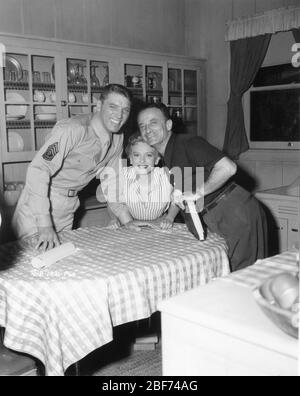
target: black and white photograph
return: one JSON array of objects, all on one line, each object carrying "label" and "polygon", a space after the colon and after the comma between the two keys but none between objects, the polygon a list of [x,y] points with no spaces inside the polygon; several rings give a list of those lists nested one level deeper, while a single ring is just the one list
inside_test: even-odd
[{"label": "black and white photograph", "polygon": [[0,0],[0,376],[64,376],[97,377],[97,392],[200,391],[203,376],[300,376],[299,316],[300,206],[300,0]]}]

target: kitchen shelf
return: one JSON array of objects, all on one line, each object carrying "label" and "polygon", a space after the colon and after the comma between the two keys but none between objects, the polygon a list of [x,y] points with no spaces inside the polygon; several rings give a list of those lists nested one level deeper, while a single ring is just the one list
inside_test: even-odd
[{"label": "kitchen shelf", "polygon": [[104,88],[105,87],[91,87],[91,92],[94,93],[102,93]]},{"label": "kitchen shelf", "polygon": [[182,96],[182,91],[177,91],[177,90],[175,91],[169,91],[169,96],[172,96],[175,97],[173,96],[180,97]]},{"label": "kitchen shelf", "polygon": [[146,92],[147,95],[156,96],[162,96],[163,94],[163,90],[147,89]]},{"label": "kitchen shelf", "polygon": [[43,91],[55,91],[56,87],[55,88],[55,84],[49,83],[48,84],[42,83],[33,83],[33,89]]},{"label": "kitchen shelf", "polygon": [[7,121],[6,124],[6,128],[9,129],[26,129],[31,128],[31,124],[30,120],[21,120],[19,121]]},{"label": "kitchen shelf", "polygon": [[80,85],[68,84],[68,89],[70,92],[74,92],[77,93],[75,92],[83,93],[81,92],[87,93],[88,89],[88,86],[86,85]]},{"label": "kitchen shelf", "polygon": [[5,89],[20,90],[29,90],[29,83],[25,82],[16,82],[4,81],[4,87]]},{"label": "kitchen shelf", "polygon": [[185,90],[184,94],[186,95],[184,96],[197,96],[197,91],[189,91]]},{"label": "kitchen shelf", "polygon": [[50,121],[44,121],[36,120],[34,123],[35,128],[51,128],[55,125],[57,121],[56,120]]}]

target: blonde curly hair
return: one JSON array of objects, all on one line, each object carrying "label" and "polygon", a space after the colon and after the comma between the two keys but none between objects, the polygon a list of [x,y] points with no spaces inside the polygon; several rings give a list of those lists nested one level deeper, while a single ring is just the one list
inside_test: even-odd
[{"label": "blonde curly hair", "polygon": [[130,136],[128,142],[128,143],[125,149],[125,154],[126,152],[127,157],[130,157],[132,150],[133,146],[141,142],[146,144],[153,149],[154,152],[157,157],[160,157],[160,155],[158,151],[153,147],[148,144],[143,138],[140,134],[136,133],[136,134]]}]

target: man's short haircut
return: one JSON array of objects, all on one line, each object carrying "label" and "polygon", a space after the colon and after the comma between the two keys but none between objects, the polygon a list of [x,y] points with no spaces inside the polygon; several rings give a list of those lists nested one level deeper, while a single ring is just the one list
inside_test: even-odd
[{"label": "man's short haircut", "polygon": [[103,88],[103,90],[101,94],[101,98],[100,98],[102,102],[107,98],[110,93],[115,93],[121,95],[125,97],[129,100],[130,103],[132,103],[132,95],[130,91],[124,86],[119,84],[109,84]]},{"label": "man's short haircut", "polygon": [[159,154],[157,150],[153,147],[148,144],[139,133],[134,133],[136,134],[131,135],[128,140],[128,143],[125,149],[125,152],[128,158],[131,155],[133,146],[140,142],[145,143],[151,147],[154,151],[157,156],[159,156]]},{"label": "man's short haircut", "polygon": [[164,117],[165,117],[166,121],[170,119],[171,118],[170,115],[168,107],[163,103],[149,103],[141,109],[140,113],[141,113],[145,110],[150,109],[156,109],[160,110]]}]

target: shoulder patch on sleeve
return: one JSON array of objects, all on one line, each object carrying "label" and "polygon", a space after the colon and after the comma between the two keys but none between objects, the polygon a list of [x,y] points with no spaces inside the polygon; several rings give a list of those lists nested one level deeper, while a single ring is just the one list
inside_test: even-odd
[{"label": "shoulder patch on sleeve", "polygon": [[59,151],[58,144],[58,142],[52,144],[47,148],[46,152],[41,156],[47,161],[52,161],[53,159]]}]

